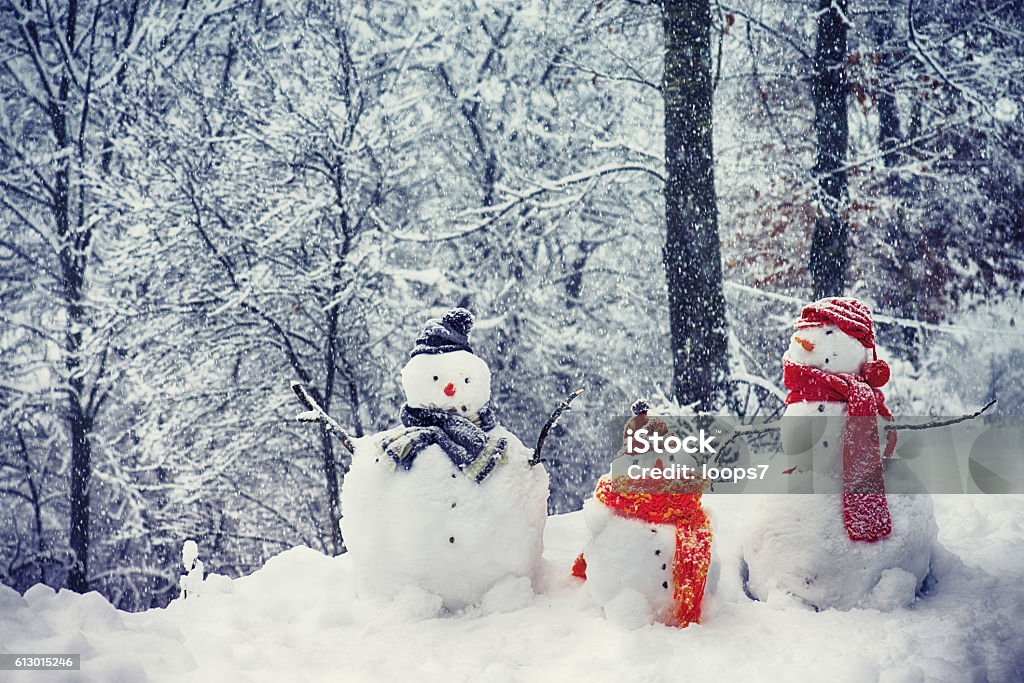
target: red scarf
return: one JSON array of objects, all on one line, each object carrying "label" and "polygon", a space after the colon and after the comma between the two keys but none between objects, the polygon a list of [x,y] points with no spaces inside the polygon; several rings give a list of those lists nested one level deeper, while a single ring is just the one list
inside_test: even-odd
[{"label": "red scarf", "polygon": [[[605,476],[598,480],[594,497],[620,516],[655,524],[674,524],[676,530],[675,549],[673,561],[673,610],[668,623],[681,627],[700,621],[701,607],[711,556],[712,531],[710,521],[701,506],[701,493],[706,482],[674,480],[633,480],[623,477],[610,478]],[[582,553],[576,559],[572,571],[574,576],[586,579],[586,561]]]},{"label": "red scarf", "polygon": [[[886,499],[877,420],[878,415],[892,421],[892,414],[886,406],[882,392],[857,374],[831,373],[784,359],[784,384],[790,390],[786,404],[802,402],[846,402],[848,415],[843,434],[843,504],[844,524],[849,537],[853,541],[875,542],[891,534],[891,519]],[[885,457],[889,457],[895,447],[896,435],[894,431],[888,433]]]}]

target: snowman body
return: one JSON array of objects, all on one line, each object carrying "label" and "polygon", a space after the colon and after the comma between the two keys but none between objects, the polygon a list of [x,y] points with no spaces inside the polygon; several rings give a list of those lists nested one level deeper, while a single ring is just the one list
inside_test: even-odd
[{"label": "snowman body", "polygon": [[[887,495],[893,532],[876,542],[853,542],[849,537],[843,523],[843,436],[846,423],[846,402],[833,401],[807,401],[790,404],[784,415],[781,432],[782,446],[796,466],[793,477],[810,477],[814,493],[766,496],[747,521],[743,546],[747,591],[758,600],[771,601],[788,595],[816,609],[867,607],[885,610],[910,605],[928,573],[937,530],[931,498],[926,495]],[[809,365],[828,372],[858,373],[867,358],[867,349],[833,325],[826,324],[797,331],[784,357],[791,362]]]},{"label": "snowman body", "polygon": [[[354,560],[360,597],[391,599],[411,587],[439,596],[445,608],[453,611],[481,602],[489,590],[505,581],[531,580],[541,561],[543,532],[547,513],[548,477],[542,466],[528,465],[532,452],[506,429],[498,425],[485,432],[488,438],[501,437],[507,440],[505,457],[479,482],[457,467],[440,445],[432,444],[421,450],[408,470],[396,465],[381,445],[402,428],[357,439],[351,469],[344,481],[341,495],[343,536]],[[401,373],[408,406],[436,409],[471,417],[489,402],[490,373],[484,361],[465,350],[447,353],[415,355]]]},{"label": "snowman body", "polygon": [[[584,502],[583,513],[589,537],[581,552],[585,562],[586,588],[596,603],[602,606],[607,618],[629,628],[635,628],[654,622],[681,625],[678,604],[676,561],[697,565],[710,558],[710,527],[697,499],[682,493],[654,494],[681,501],[684,497],[694,502],[695,524],[680,523],[686,528],[681,530],[675,522],[659,523],[612,508],[595,495]],[[661,469],[676,462],[676,456],[663,453],[636,455],[625,453],[618,456],[612,465],[611,472],[598,483],[598,490],[607,484],[615,488],[616,473],[627,472],[630,464]],[[695,569],[696,579],[688,574],[683,580],[701,584],[688,589],[696,593],[697,613],[708,566],[706,562],[702,569]],[[680,534],[686,539],[684,546],[692,552],[692,558],[677,559]],[[692,484],[699,490],[699,482]]]},{"label": "snowman body", "polygon": [[627,610],[639,625],[653,621],[669,621],[674,610],[673,587],[673,561],[676,543],[676,529],[674,524],[656,524],[621,516],[595,498],[585,500],[583,510],[584,518],[590,537],[582,552],[586,560],[586,586],[594,600],[607,610]]}]

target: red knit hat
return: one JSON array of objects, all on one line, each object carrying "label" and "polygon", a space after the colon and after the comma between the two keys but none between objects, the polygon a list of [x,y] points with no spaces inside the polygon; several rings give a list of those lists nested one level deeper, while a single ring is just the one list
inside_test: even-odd
[{"label": "red knit hat", "polygon": [[844,333],[860,341],[863,346],[870,348],[874,348],[874,335],[872,315],[870,309],[864,304],[853,298],[832,297],[822,299],[806,306],[802,310],[801,319],[795,323],[795,327],[802,328],[821,325],[829,323],[837,325]]},{"label": "red knit hat", "polygon": [[854,298],[836,297],[828,297],[803,307],[800,319],[794,324],[797,329],[834,323],[844,333],[860,342],[864,347],[872,350],[874,360],[865,363],[861,372],[871,386],[881,387],[888,381],[890,374],[887,364],[877,358],[872,314],[867,306]]}]

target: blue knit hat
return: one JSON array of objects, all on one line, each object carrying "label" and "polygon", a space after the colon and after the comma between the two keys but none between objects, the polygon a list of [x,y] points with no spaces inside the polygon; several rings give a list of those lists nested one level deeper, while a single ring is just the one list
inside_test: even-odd
[{"label": "blue knit hat", "polygon": [[468,335],[473,324],[474,320],[472,313],[462,308],[452,308],[441,319],[429,319],[423,332],[416,340],[416,344],[410,355],[415,356],[419,354],[441,354],[461,350],[473,353],[468,340]]}]

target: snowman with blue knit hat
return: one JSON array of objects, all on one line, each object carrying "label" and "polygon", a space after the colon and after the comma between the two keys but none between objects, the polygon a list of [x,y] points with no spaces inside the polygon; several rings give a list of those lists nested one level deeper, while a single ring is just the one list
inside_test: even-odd
[{"label": "snowman with blue knit hat", "polygon": [[469,311],[456,307],[440,318],[428,321],[400,375],[407,402],[401,409],[401,427],[353,440],[354,456],[342,489],[342,531],[356,570],[360,597],[391,599],[413,589],[434,598],[438,607],[454,610],[483,603],[506,604],[532,596],[532,580],[540,564],[548,494],[548,476],[542,465],[531,462],[532,451],[499,423],[490,402],[490,371],[485,360],[474,354],[468,338],[474,319]]}]

